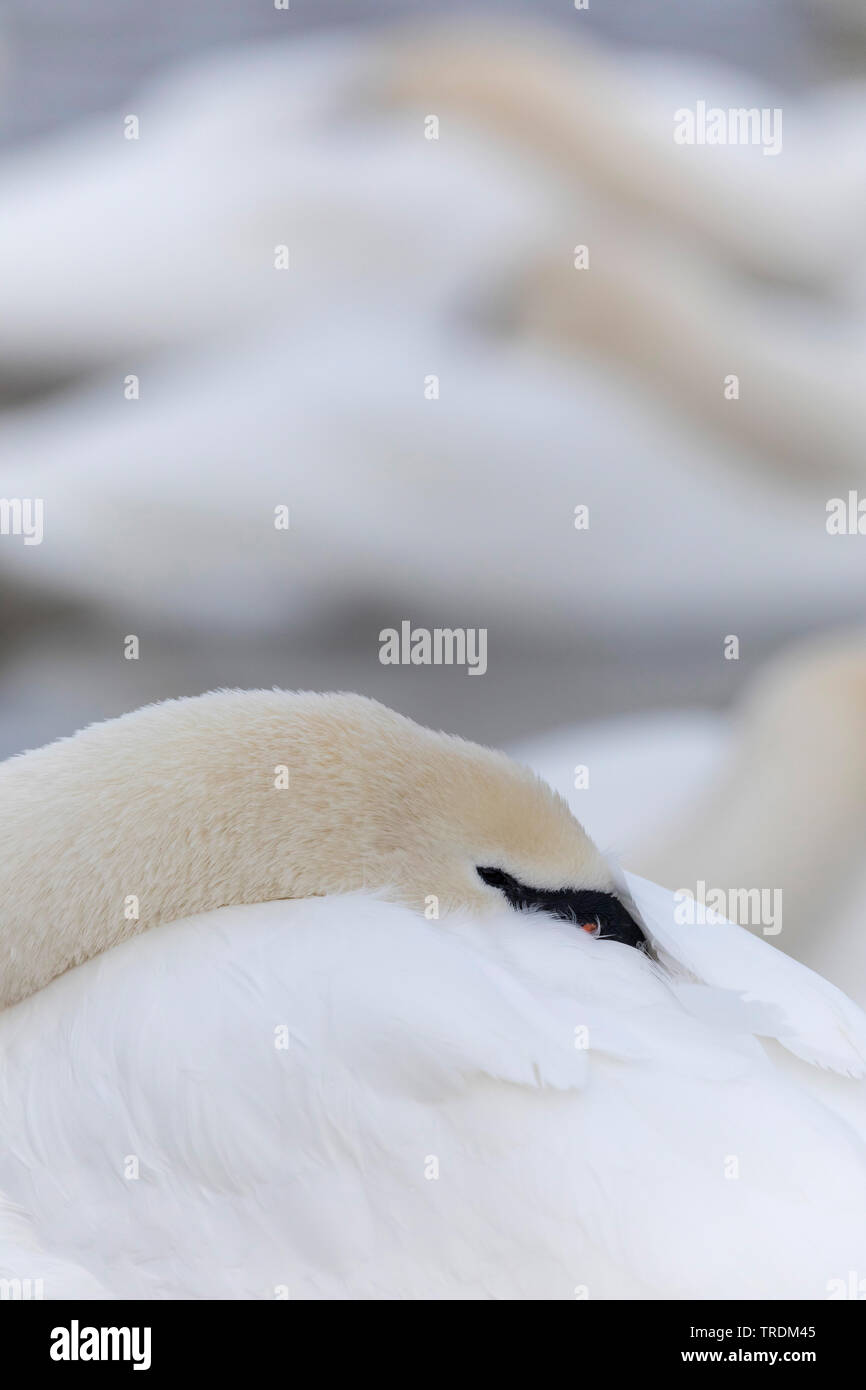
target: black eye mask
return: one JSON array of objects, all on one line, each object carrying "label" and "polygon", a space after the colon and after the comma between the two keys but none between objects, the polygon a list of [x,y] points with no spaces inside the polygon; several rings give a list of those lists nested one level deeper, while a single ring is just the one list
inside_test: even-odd
[{"label": "black eye mask", "polygon": [[558,919],[573,922],[602,939],[611,939],[649,952],[649,943],[644,933],[615,895],[603,891],[572,889],[545,890],[525,885],[503,870],[479,866],[476,871],[486,884],[501,891],[512,908],[519,909],[532,907],[545,912]]}]

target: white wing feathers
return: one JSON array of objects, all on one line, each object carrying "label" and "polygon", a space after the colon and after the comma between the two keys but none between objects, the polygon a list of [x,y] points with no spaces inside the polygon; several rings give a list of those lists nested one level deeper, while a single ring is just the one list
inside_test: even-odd
[{"label": "white wing feathers", "polygon": [[764,1006],[762,1012],[751,1014],[751,1031],[774,1038],[802,1060],[858,1078],[866,1076],[866,1016],[842,991],[789,956],[747,930],[710,913],[699,913],[705,919],[687,924],[677,920],[677,909],[683,906],[671,892],[635,874],[624,875],[633,902],[653,940],[668,962],[701,983],[737,993],[743,1001]]},{"label": "white wing feathers", "polygon": [[[670,895],[632,884],[665,952],[677,951],[690,974],[714,975],[715,989],[678,977],[631,948],[592,939],[569,924],[505,911],[494,919],[429,922],[404,908],[362,895],[229,908],[154,930],[84,965],[0,1016],[0,1189],[27,1214],[35,1252],[0,1226],[0,1268],[45,1281],[45,1297],[66,1293],[77,1276],[122,1297],[326,1297],[573,1298],[579,1285],[599,1297],[826,1297],[827,1284],[866,1259],[866,1149],[826,1088],[860,1093],[860,1085],[792,1062],[787,1072],[751,1030],[779,1007],[798,1047],[840,1064],[859,1025],[814,976],[780,957],[783,985],[774,984],[777,952],[728,927],[741,966],[756,948],[758,982],[692,955],[663,922]],[[800,1071],[815,1077],[817,1091],[799,1084]]]}]

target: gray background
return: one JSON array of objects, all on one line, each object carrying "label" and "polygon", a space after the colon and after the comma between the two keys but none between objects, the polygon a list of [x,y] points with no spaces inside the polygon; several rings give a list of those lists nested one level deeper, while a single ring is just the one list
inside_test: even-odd
[{"label": "gray background", "polygon": [[[118,662],[119,631],[101,615],[5,590],[0,608],[0,757],[151,700],[194,693],[219,685],[280,685],[313,689],[352,688],[377,696],[421,720],[494,743],[580,718],[679,704],[722,706],[782,639],[740,626],[745,656],[739,663],[722,663],[700,638],[660,650],[656,639],[644,650],[632,642],[627,651],[601,643],[551,647],[497,633],[486,681],[449,668],[383,669],[368,636],[392,616],[343,608],[330,625],[299,635],[155,635],[149,639],[147,662]],[[290,13],[275,11],[270,0],[7,0],[0,9],[3,67],[0,141],[8,147],[32,140],[88,113],[124,104],[144,78],[196,52],[247,38],[285,37],[321,26],[476,9],[519,10],[574,25],[572,0],[474,6],[413,0],[293,0]],[[769,79],[764,101],[841,74],[866,70],[864,39],[828,22],[820,4],[799,0],[591,0],[591,9],[579,18],[591,31],[617,44],[703,53]],[[484,616],[415,613],[417,623],[484,622]]]},{"label": "gray background", "polygon": [[[7,0],[0,8],[6,57],[5,98],[0,131],[5,142],[29,138],[87,112],[123,102],[145,76],[197,51],[246,38],[266,38],[328,26],[415,15],[428,21],[436,14],[515,11],[574,25],[573,0],[500,0],[486,4],[468,4],[461,0],[347,0],[292,0],[289,12],[274,11],[272,0]],[[829,75],[863,70],[863,40],[823,21],[821,1],[793,0],[590,0],[590,9],[579,17],[588,31],[620,44],[705,53],[778,82],[779,94]]]}]

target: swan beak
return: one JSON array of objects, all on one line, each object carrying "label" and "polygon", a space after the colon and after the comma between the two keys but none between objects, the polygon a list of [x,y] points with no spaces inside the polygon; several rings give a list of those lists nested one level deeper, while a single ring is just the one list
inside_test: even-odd
[{"label": "swan beak", "polygon": [[564,889],[545,890],[524,884],[502,869],[478,866],[477,872],[484,882],[502,892],[511,907],[520,910],[533,909],[544,912],[556,919],[571,922],[594,937],[616,941],[652,954],[649,941],[641,928],[618,897],[614,894],[598,890]]}]

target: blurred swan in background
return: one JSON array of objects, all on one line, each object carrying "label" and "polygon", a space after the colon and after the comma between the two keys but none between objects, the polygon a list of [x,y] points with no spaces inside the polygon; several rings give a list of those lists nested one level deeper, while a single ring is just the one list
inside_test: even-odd
[{"label": "blurred swan in background", "polygon": [[[859,604],[860,555],[825,530],[827,498],[863,478],[863,255],[866,207],[857,136],[866,97],[855,83],[786,105],[783,149],[679,147],[672,139],[673,112],[709,89],[720,104],[745,101],[737,74],[666,59],[619,62],[584,42],[553,42],[531,26],[388,29],[373,35],[309,40],[209,58],[153,86],[132,103],[139,138],[125,139],[123,112],[4,161],[0,253],[17,271],[0,286],[0,375],[19,385],[55,379],[67,388],[6,412],[0,455],[3,495],[44,498],[47,534],[41,547],[4,546],[0,559],[10,580],[167,624],[308,625],[349,593],[381,601],[399,573],[407,601],[459,602],[469,585],[481,608],[528,631],[622,633],[717,623],[743,608],[768,631],[854,614]],[[291,536],[274,532],[274,509],[291,507]],[[575,532],[575,507],[589,507],[589,528]],[[739,377],[739,399],[725,397],[730,373]],[[575,269],[576,247],[588,248],[588,269]]]},{"label": "blurred swan in background", "polygon": [[[611,869],[550,789],[499,754],[433,733],[359,698],[225,692],[141,711],[3,765],[6,807],[16,810],[20,836],[5,834],[10,896],[1,934],[15,994],[36,990],[0,1014],[0,1276],[41,1281],[44,1297],[388,1298],[823,1297],[861,1261],[866,1240],[866,1017],[835,988],[731,923],[678,924],[669,892]],[[608,938],[625,911],[643,924],[654,953]],[[388,873],[399,901],[342,890]],[[277,744],[285,747],[294,792],[277,791],[270,776]],[[40,827],[30,813],[47,778],[57,787],[50,821]],[[275,901],[238,905],[269,863]],[[439,921],[409,907],[434,891],[445,909]],[[228,904],[170,924],[173,905]],[[581,931],[586,900],[600,901],[598,934]],[[143,917],[128,919],[121,890],[136,887]],[[502,892],[475,869],[480,856],[506,879]],[[105,931],[116,898],[114,942]]]},{"label": "blurred swan in background", "polygon": [[[730,717],[703,712],[655,714],[564,729],[515,745],[512,751],[556,787],[599,843],[672,890],[722,892],[730,914],[774,945],[833,981],[866,1007],[866,884],[863,849],[866,833],[866,636],[857,631],[822,636],[792,647],[762,670]],[[779,921],[765,921],[753,914],[756,891],[779,895]],[[575,790],[575,765],[591,769],[591,786]]]}]

